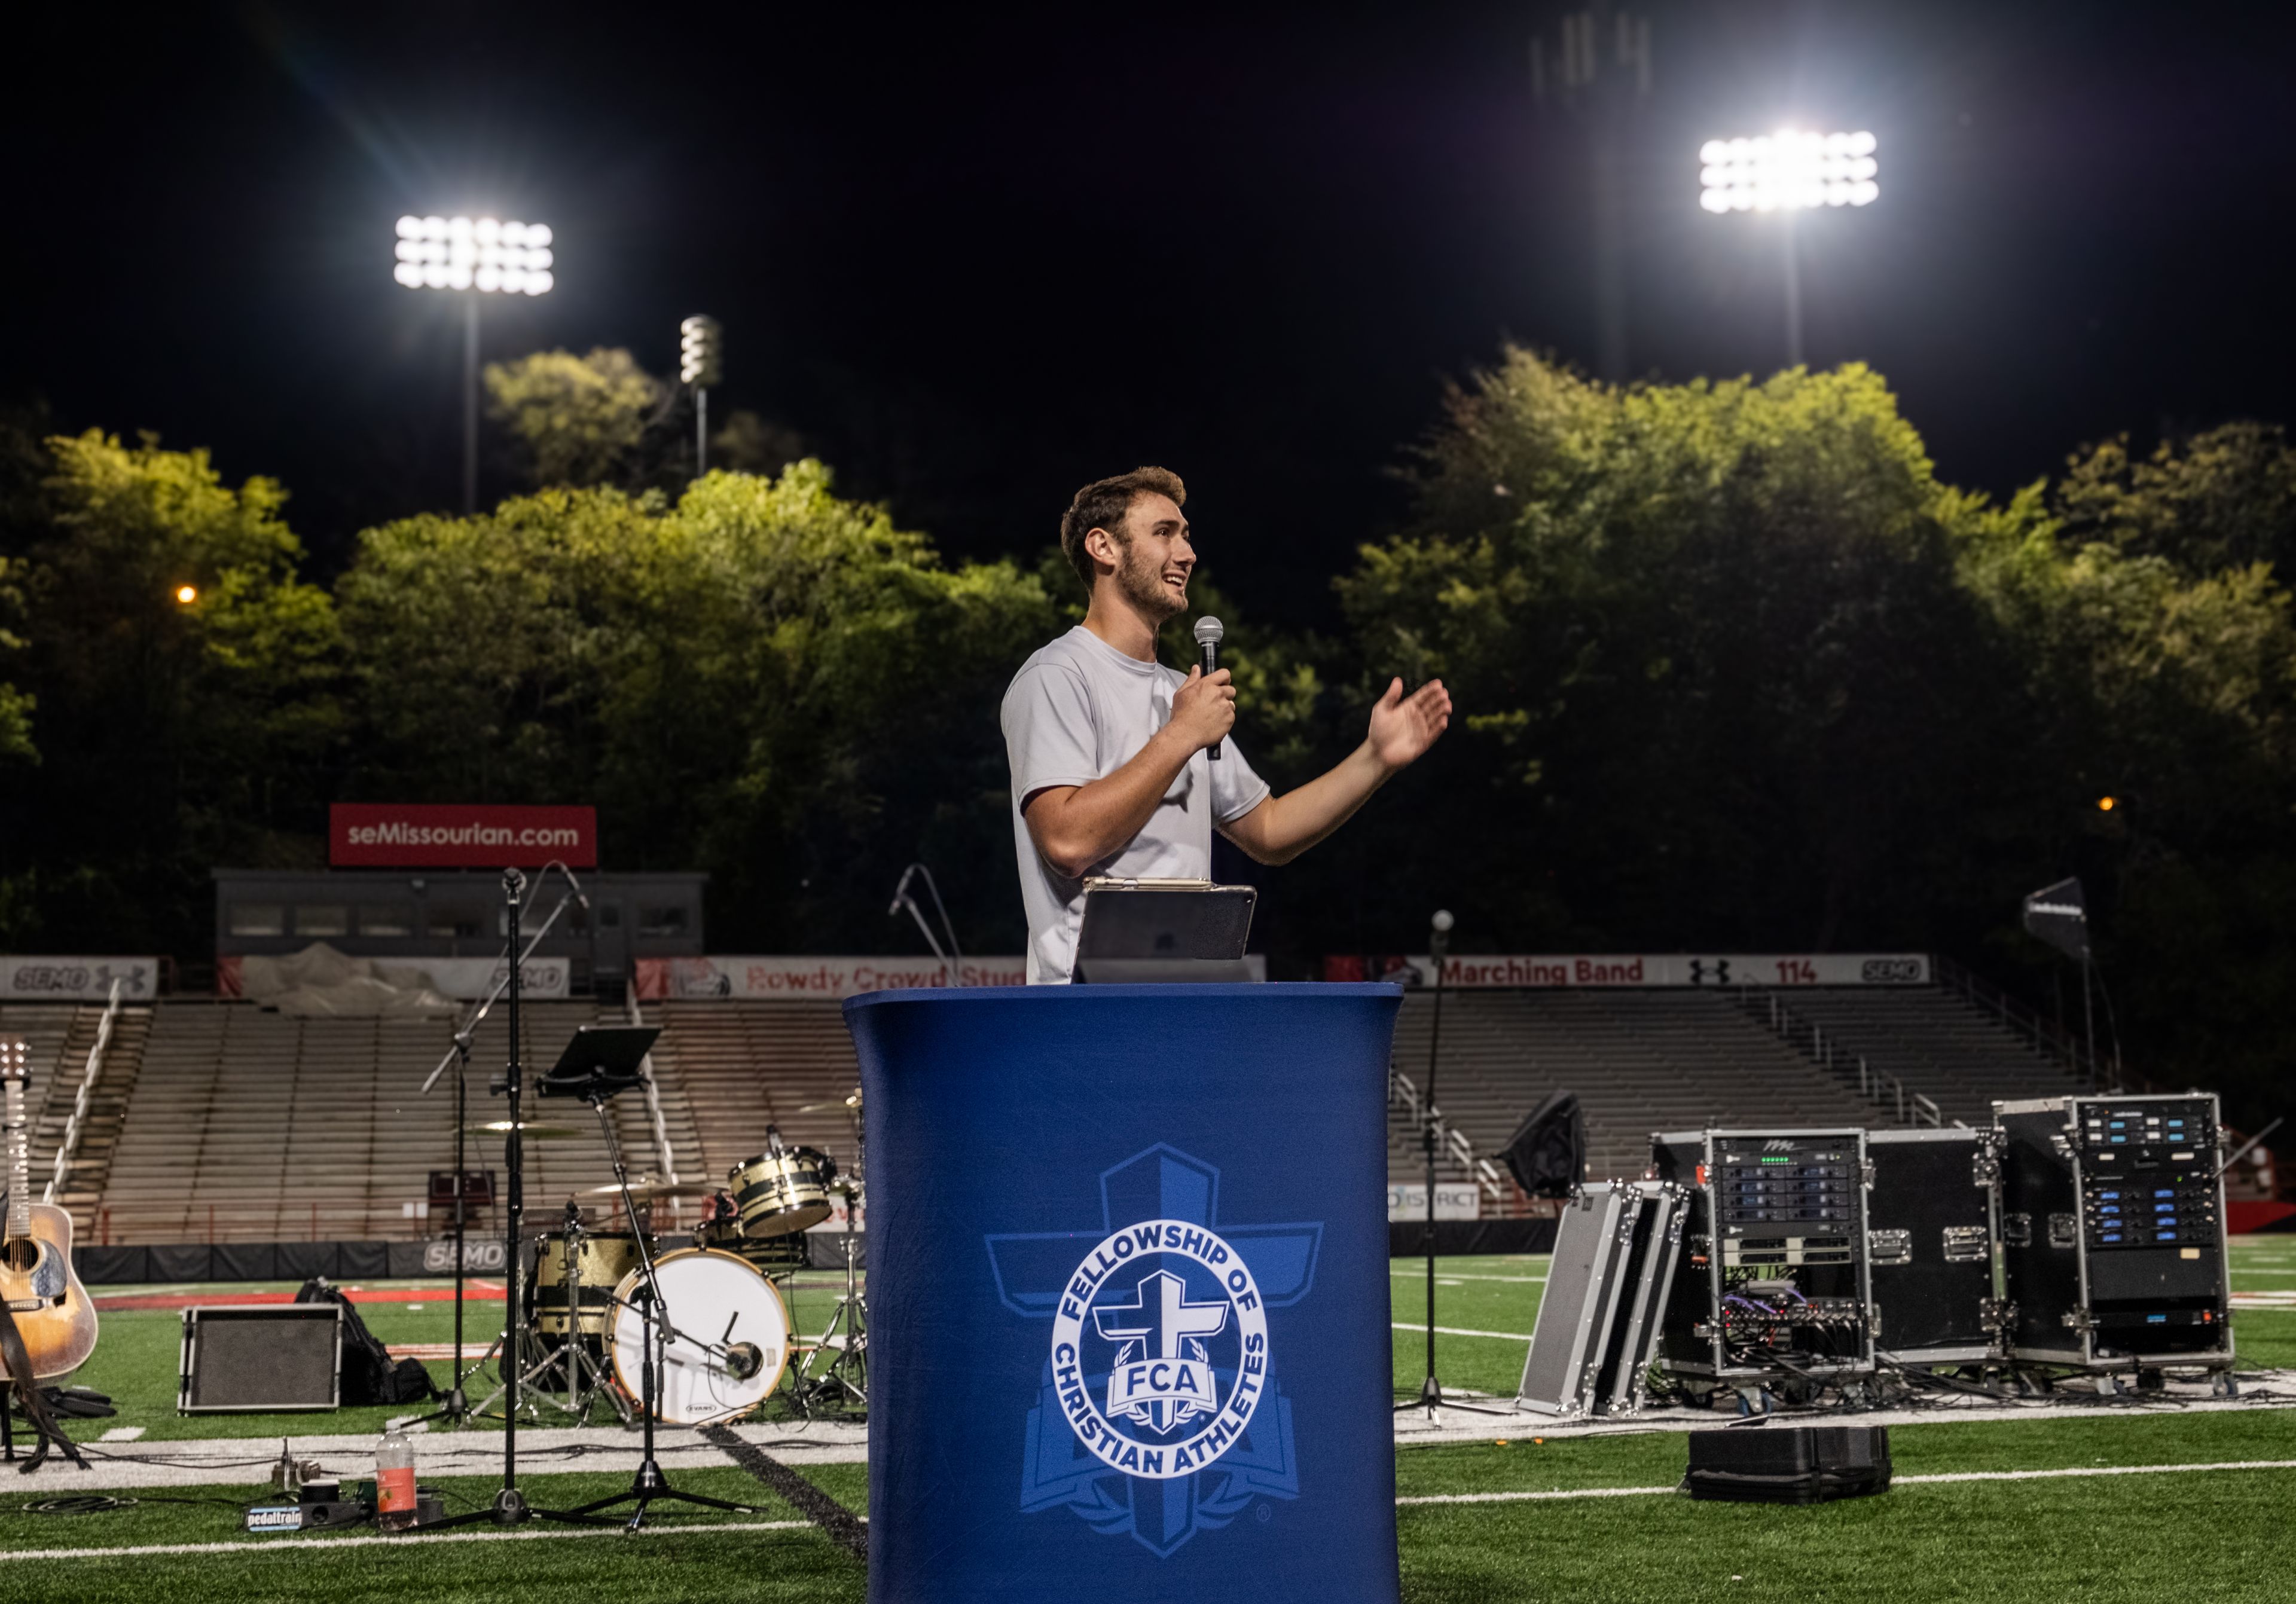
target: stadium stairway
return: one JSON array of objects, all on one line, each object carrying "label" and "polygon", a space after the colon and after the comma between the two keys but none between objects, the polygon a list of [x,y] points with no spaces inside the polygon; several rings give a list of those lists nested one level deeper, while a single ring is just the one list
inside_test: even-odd
[{"label": "stadium stairway", "polygon": [[[30,1183],[32,1198],[38,1200],[53,1175],[56,1150],[63,1139],[106,1009],[101,1004],[36,1003],[0,1006],[0,1037],[24,1039],[29,1051],[32,1079],[27,1109],[31,1117]],[[78,1145],[56,1201],[74,1215],[75,1240],[86,1241],[92,1214],[118,1136],[129,1091],[135,1080],[152,1011],[146,1006],[128,1006],[120,1010],[94,1088]]]},{"label": "stadium stairway", "polygon": [[776,1126],[785,1144],[814,1147],[829,1154],[844,1171],[857,1159],[856,1127],[842,1101],[859,1086],[859,1068],[839,1002],[819,999],[760,1000],[707,999],[652,1004],[648,1019],[666,1027],[654,1055],[707,1117],[696,1129],[703,1169],[721,1182],[732,1167],[767,1150],[767,1125]]}]

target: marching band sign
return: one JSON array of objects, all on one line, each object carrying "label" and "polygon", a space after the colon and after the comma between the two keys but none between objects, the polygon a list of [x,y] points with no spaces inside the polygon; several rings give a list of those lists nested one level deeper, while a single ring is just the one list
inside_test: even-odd
[{"label": "marching band sign", "polygon": [[[1922,953],[1718,954],[1612,954],[1450,955],[1444,962],[1443,983],[1447,988],[1479,989],[1594,987],[1614,988],[1926,985],[1934,978],[1930,958]],[[1408,986],[1433,986],[1436,973],[1431,956],[1341,956],[1325,958],[1324,978],[1328,981],[1398,980]]]}]

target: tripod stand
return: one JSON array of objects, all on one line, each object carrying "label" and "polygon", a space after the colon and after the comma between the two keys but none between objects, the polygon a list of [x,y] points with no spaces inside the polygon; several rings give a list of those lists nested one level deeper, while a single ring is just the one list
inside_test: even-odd
[{"label": "tripod stand", "polygon": [[[1439,1418],[1439,1411],[1447,1405],[1436,1376],[1435,1236],[1438,1153],[1439,1145],[1434,1100],[1448,939],[1455,921],[1447,911],[1437,911],[1431,921],[1431,947],[1436,975],[1426,1087],[1423,1090],[1420,1111],[1426,1171],[1426,1213],[1423,1239],[1425,1251],[1426,1371],[1418,1397],[1393,1405],[1398,1414],[1424,1408],[1431,1423]],[[1470,1412],[1499,1414],[1512,1412],[1490,1407],[1453,1403],[1447,1406]]]},{"label": "tripod stand", "polygon": [[[791,1387],[791,1402],[808,1417],[816,1403],[840,1409],[857,1404],[865,1415],[867,1408],[867,1306],[859,1284],[856,1210],[865,1193],[866,1160],[865,1125],[858,1105],[860,1095],[858,1089],[846,1102],[856,1142],[856,1163],[853,1173],[838,1184],[845,1198],[847,1215],[842,1240],[846,1276],[845,1290],[820,1338],[800,1363]],[[834,1346],[838,1354],[817,1379],[812,1376],[812,1367],[823,1351]]]},{"label": "tripod stand", "polygon": [[[642,1322],[641,1415],[643,1425],[642,1460],[628,1492],[599,1499],[562,1512],[559,1518],[598,1525],[616,1525],[595,1512],[625,1502],[636,1502],[625,1528],[635,1533],[642,1525],[651,1503],[670,1501],[743,1514],[763,1513],[755,1508],[679,1490],[671,1485],[656,1458],[657,1379],[667,1362],[666,1347],[673,1336],[723,1363],[731,1375],[754,1374],[763,1361],[753,1344],[709,1344],[676,1331],[669,1323],[656,1273],[651,1246],[643,1232],[636,1236],[643,1284],[634,1300]],[[604,1139],[617,1185],[629,1219],[636,1219],[620,1147],[606,1112],[606,1101],[623,1086],[638,1084],[634,1068],[619,1085],[604,1068],[592,1068],[584,1088],[561,1084],[557,1069],[545,1084],[545,1094],[579,1094],[591,1105]],[[659,1031],[633,1029],[619,1034],[645,1036],[648,1044]],[[586,1032],[578,1032],[568,1056],[578,1051]]]},{"label": "tripod stand", "polygon": [[[548,1349],[538,1334],[530,1345],[513,1345],[505,1366],[526,1364],[518,1382],[523,1398],[536,1401],[558,1390],[556,1381],[562,1370],[563,1404],[553,1400],[552,1406],[586,1425],[592,1405],[602,1394],[612,1406],[625,1427],[631,1423],[627,1405],[606,1380],[603,1365],[591,1353],[581,1322],[579,1265],[588,1233],[582,1225],[578,1204],[569,1199],[560,1248],[565,1294],[562,1313],[566,1326],[559,1348]],[[509,1388],[506,1383],[470,1412],[481,1416]],[[537,1290],[533,1313],[538,1318],[545,1314]],[[529,1352],[537,1354],[530,1363],[525,1363]],[[542,1251],[547,1252],[546,1235]]]}]

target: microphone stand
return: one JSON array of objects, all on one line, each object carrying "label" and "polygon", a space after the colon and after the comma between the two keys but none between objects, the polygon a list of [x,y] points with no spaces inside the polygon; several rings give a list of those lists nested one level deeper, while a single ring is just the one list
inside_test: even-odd
[{"label": "microphone stand", "polygon": [[[438,1531],[488,1520],[504,1526],[520,1525],[531,1518],[567,1519],[561,1512],[531,1507],[516,1485],[516,1449],[521,1379],[517,1354],[521,1324],[522,1121],[523,1068],[521,1027],[521,975],[525,952],[521,952],[496,990],[507,998],[508,1052],[504,1076],[489,1091],[507,1094],[510,1128],[504,1143],[507,1180],[504,1344],[508,1401],[504,1417],[503,1482],[489,1507],[414,1529]],[[503,872],[508,951],[520,950],[521,896],[527,886],[526,875],[514,867]]]},{"label": "microphone stand", "polygon": [[[890,917],[897,917],[906,908],[918,926],[934,956],[948,970],[950,986],[962,986],[964,983],[962,970],[963,958],[955,930],[929,867],[920,861],[908,865],[902,874],[888,912]],[[922,874],[947,938],[948,950],[945,953],[909,888],[912,879]]]},{"label": "microphone stand", "polygon": [[[460,1426],[472,1415],[464,1387],[469,1372],[463,1369],[465,1254],[466,1078],[475,1032],[519,970],[544,940],[564,911],[570,898],[563,896],[514,962],[506,962],[505,973],[455,1030],[449,1048],[420,1090],[426,1096],[451,1064],[455,1069],[454,1259],[455,1320],[453,1382],[442,1407],[408,1424],[443,1420]],[[514,914],[504,947],[506,961],[517,942]],[[513,1057],[516,1053],[515,1007],[513,1003]],[[512,1263],[508,1273],[514,1278],[518,1267]],[[515,1347],[515,1338],[506,1331],[505,1338]],[[472,1367],[472,1371],[484,1363],[484,1354]]]},{"label": "microphone stand", "polygon": [[[1452,920],[1447,912],[1437,912],[1431,936],[1431,948],[1436,976],[1427,1076],[1421,1109],[1427,1191],[1423,1242],[1425,1253],[1426,1370],[1419,1396],[1393,1406],[1397,1414],[1424,1408],[1431,1422],[1438,1421],[1439,1410],[1447,1405],[1437,1377],[1435,1364],[1436,1309],[1435,1242],[1438,1142],[1435,1100],[1440,1022],[1445,990],[1445,963]],[[1448,1406],[1473,1412],[1505,1415],[1513,1411],[1451,1402]]]}]

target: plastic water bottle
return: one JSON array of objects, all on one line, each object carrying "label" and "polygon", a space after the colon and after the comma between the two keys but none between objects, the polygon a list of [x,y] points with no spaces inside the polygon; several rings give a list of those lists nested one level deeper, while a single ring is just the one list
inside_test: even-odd
[{"label": "plastic water bottle", "polygon": [[417,1498],[414,1453],[411,1439],[396,1427],[385,1434],[376,1450],[377,1526],[386,1532],[405,1530],[416,1523]]}]

